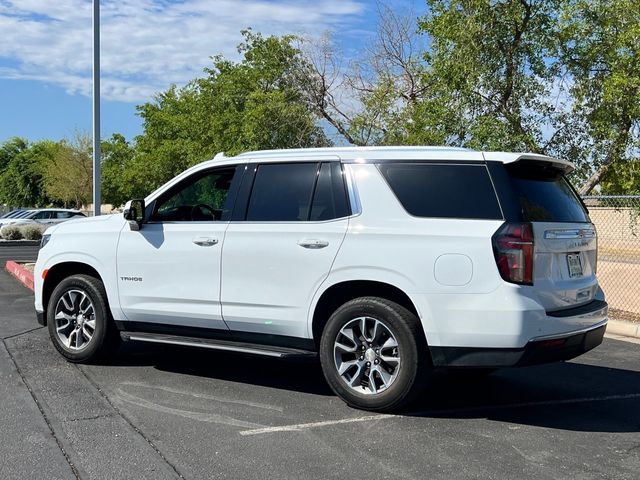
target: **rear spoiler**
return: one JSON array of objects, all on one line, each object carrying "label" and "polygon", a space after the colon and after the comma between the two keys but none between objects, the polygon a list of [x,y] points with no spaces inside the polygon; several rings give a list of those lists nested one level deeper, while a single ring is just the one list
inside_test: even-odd
[{"label": "rear spoiler", "polygon": [[563,172],[563,173],[568,174],[575,170],[575,166],[571,162],[564,160],[540,154],[530,153],[517,153],[495,152],[482,152],[486,162],[487,161],[500,161],[506,164],[522,161],[549,163]]}]

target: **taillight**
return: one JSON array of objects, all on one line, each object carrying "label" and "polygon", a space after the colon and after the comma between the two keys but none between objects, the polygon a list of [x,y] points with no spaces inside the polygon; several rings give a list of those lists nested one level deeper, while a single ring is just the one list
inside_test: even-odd
[{"label": "taillight", "polygon": [[492,238],[494,253],[498,269],[503,279],[508,282],[527,285],[533,285],[533,258],[534,242],[532,225],[529,223],[506,223],[494,234]]}]

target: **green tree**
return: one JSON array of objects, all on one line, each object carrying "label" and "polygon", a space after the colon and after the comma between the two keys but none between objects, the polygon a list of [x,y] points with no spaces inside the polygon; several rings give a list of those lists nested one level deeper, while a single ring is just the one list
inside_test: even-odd
[{"label": "green tree", "polygon": [[633,160],[621,161],[614,163],[608,167],[602,177],[600,185],[602,194],[609,195],[640,195],[640,160],[634,158]]},{"label": "green tree", "polygon": [[429,12],[420,23],[420,28],[431,39],[431,47],[424,56],[429,66],[427,81],[436,97],[427,101],[428,111],[438,111],[444,102],[448,110],[459,113],[450,130],[461,144],[480,149],[526,150],[565,158],[579,166],[573,180],[582,185],[581,194],[588,194],[600,181],[611,164],[620,163],[619,171],[632,163],[625,161],[637,155],[640,137],[640,11],[635,0],[507,0],[496,2],[481,0],[428,0]]},{"label": "green tree", "polygon": [[0,202],[13,206],[40,207],[50,204],[51,200],[46,194],[43,187],[43,172],[56,154],[59,149],[59,143],[45,140],[29,144],[26,140],[15,138],[7,141],[0,148]]},{"label": "green tree", "polygon": [[[559,0],[508,0],[497,2],[482,0],[427,0],[429,12],[419,23],[419,29],[431,39],[431,47],[424,55],[429,68],[425,80],[429,87],[429,94],[422,109],[440,111],[445,109],[455,113],[448,118],[454,123],[446,128],[450,133],[449,143],[490,150],[524,150],[538,153],[549,152],[554,146],[544,139],[543,128],[551,126],[558,121],[552,98],[552,91],[558,71],[556,63],[549,60],[555,57],[554,32],[557,28],[556,16],[559,8]],[[554,142],[558,137],[552,134],[551,138]]]},{"label": "green tree", "polygon": [[427,0],[427,14],[418,19],[417,25],[411,16],[382,5],[377,38],[362,60],[347,64],[335,50],[324,44],[309,55],[309,64],[313,67],[306,83],[310,104],[350,143],[359,145],[378,144],[427,144],[463,146],[481,150],[528,151],[556,156],[573,162],[579,166],[573,178],[585,195],[599,183],[609,166],[619,162],[623,170],[627,159],[636,157],[640,143],[640,13],[636,0]]},{"label": "green tree", "polygon": [[614,172],[622,173],[626,166],[632,167],[640,146],[640,9],[637,0],[568,0],[560,18],[562,61],[573,81],[570,91],[574,102],[574,119],[584,119],[586,126],[581,146],[587,153],[586,172],[590,174],[581,189],[581,194],[588,194],[603,178],[609,169],[615,167]]},{"label": "green tree", "polygon": [[44,168],[43,182],[46,193],[49,197],[69,207],[80,208],[89,203],[92,197],[93,168],[92,163],[92,139],[86,134],[78,133],[72,141],[63,140],[58,145],[53,156]]},{"label": "green tree", "polygon": [[15,157],[28,148],[28,143],[25,139],[18,137],[14,137],[9,139],[0,145],[0,172],[4,171]]},{"label": "green tree", "polygon": [[103,203],[111,204],[117,207],[123,204],[134,196],[127,178],[127,173],[129,168],[131,168],[132,160],[135,154],[135,148],[127,141],[123,135],[115,133],[110,139],[101,142],[101,149],[102,161],[101,165],[102,179],[101,177],[102,199]]},{"label": "green tree", "polygon": [[186,168],[214,156],[218,151],[234,154],[247,150],[279,148],[324,146],[329,144],[322,129],[316,123],[317,118],[309,109],[297,80],[304,59],[292,36],[268,37],[249,31],[243,31],[244,41],[237,47],[242,59],[236,63],[219,56],[213,57],[213,66],[205,71],[206,77],[194,80],[181,89],[173,86],[156,97],[154,101],[137,107],[143,120],[144,132],[136,140],[136,151],[125,173],[126,182],[131,185],[130,193],[134,196],[144,196]]}]

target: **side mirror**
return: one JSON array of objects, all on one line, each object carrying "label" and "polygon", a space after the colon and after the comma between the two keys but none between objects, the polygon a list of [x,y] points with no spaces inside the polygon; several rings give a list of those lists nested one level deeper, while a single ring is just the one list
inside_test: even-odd
[{"label": "side mirror", "polygon": [[145,209],[145,203],[143,199],[136,199],[128,201],[125,205],[124,210],[124,217],[128,222],[132,231],[139,231],[142,227],[144,221]]}]

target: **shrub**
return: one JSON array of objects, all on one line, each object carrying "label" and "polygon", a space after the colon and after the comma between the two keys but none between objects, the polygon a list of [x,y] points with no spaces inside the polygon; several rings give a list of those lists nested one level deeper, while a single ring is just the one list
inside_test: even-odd
[{"label": "shrub", "polygon": [[43,234],[47,227],[43,225],[37,224],[28,224],[30,225],[21,226],[20,229],[22,233],[23,238],[29,240],[41,240]]},{"label": "shrub", "polygon": [[22,232],[19,227],[11,225],[3,227],[0,231],[0,234],[4,240],[18,240],[22,239]]}]

